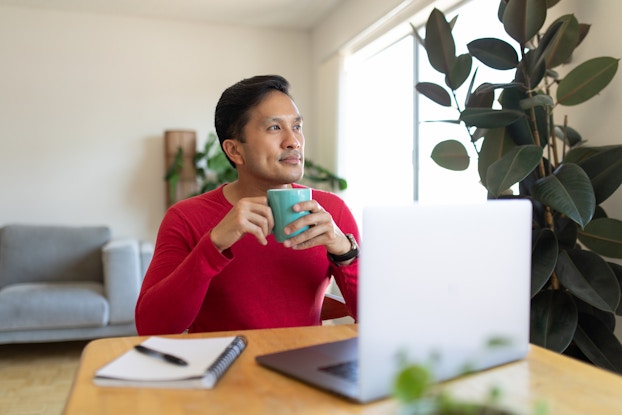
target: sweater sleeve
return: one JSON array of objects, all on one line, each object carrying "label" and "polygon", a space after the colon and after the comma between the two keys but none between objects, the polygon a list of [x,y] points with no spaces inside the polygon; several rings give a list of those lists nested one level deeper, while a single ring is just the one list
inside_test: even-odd
[{"label": "sweater sleeve", "polygon": [[[333,276],[338,287],[345,300],[347,309],[352,317],[357,321],[358,299],[358,258],[349,264],[342,267],[330,262],[330,272]],[[334,204],[330,202],[330,211],[336,224],[344,234],[352,234],[357,242],[361,241],[357,223],[353,215],[345,203],[338,197],[334,195]]]},{"label": "sweater sleeve", "polygon": [[221,253],[212,243],[209,232],[202,235],[193,235],[192,230],[181,214],[172,209],[165,215],[158,234],[154,256],[146,274],[137,303],[135,314],[137,332],[141,335],[168,334],[181,333],[192,324],[200,310],[211,281],[231,260],[228,251]]}]

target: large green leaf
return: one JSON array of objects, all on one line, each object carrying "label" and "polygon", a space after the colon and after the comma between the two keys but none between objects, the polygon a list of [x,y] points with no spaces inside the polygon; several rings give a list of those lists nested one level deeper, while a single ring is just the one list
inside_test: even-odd
[{"label": "large green leaf", "polygon": [[464,122],[467,126],[474,126],[482,128],[494,128],[503,127],[513,123],[525,115],[523,112],[514,110],[500,110],[485,108],[466,108],[460,115],[460,120]]},{"label": "large green leaf", "polygon": [[545,60],[547,68],[553,68],[567,62],[578,44],[580,29],[579,23],[574,15],[568,14],[559,18],[549,26],[549,30],[544,35],[539,46],[545,45],[545,49],[541,51],[541,58]]},{"label": "large green leaf", "polygon": [[549,206],[555,210],[566,215],[582,227],[584,227],[591,219],[594,213],[596,204],[593,189],[589,178],[585,172],[576,164],[562,164],[553,174],[540,179],[534,184],[530,190],[532,196],[545,205]]},{"label": "large green leaf", "polygon": [[590,24],[579,23],[579,40],[577,46],[579,46],[587,36],[590,30],[591,26]]},{"label": "large green leaf", "polygon": [[418,92],[440,105],[447,107],[451,107],[451,98],[448,92],[441,86],[437,84],[429,82],[418,82],[415,87]]},{"label": "large green leaf", "polygon": [[[509,134],[517,145],[522,145],[535,144],[535,140],[533,134],[529,120],[527,117],[521,117],[515,122],[507,126],[508,132]],[[500,97],[500,101],[504,109],[512,109],[520,111],[520,101],[528,96],[523,91],[516,89],[504,89],[504,90]]]},{"label": "large green leaf", "polygon": [[539,32],[545,22],[547,11],[546,0],[513,0],[508,2],[503,13],[502,19],[506,32],[522,46],[524,45]]},{"label": "large green leaf", "polygon": [[[471,78],[471,81],[466,92],[465,103],[465,107],[469,107],[469,101],[472,99],[478,100],[478,98],[473,98],[475,80],[478,72],[478,68],[476,67]],[[475,104],[470,106],[480,107],[483,105],[479,105]],[[486,105],[486,107],[492,107],[492,102],[490,106]],[[493,100],[494,98],[494,91],[493,93]]]},{"label": "large green leaf", "polygon": [[620,301],[621,291],[616,276],[604,259],[592,252],[578,249],[571,249],[560,252],[555,271],[560,283],[574,295],[591,305],[601,310],[614,313]]},{"label": "large green leaf", "polygon": [[615,314],[598,309],[590,305],[575,296],[574,298],[579,314],[579,319],[582,314],[589,314],[597,318],[604,323],[610,332],[614,332],[616,324],[616,319]]},{"label": "large green leaf", "polygon": [[595,147],[578,146],[578,147],[572,149],[564,156],[563,163],[569,163],[580,164],[584,161],[593,156],[598,154],[602,151],[601,148]]},{"label": "large green leaf", "polygon": [[478,170],[481,181],[485,188],[487,185],[486,178],[486,174],[490,165],[500,159],[508,152],[516,146],[508,133],[507,128],[498,128],[487,130],[479,153],[478,162]]},{"label": "large green leaf", "polygon": [[471,142],[474,143],[484,138],[488,130],[489,129],[477,128],[470,134],[471,136]]},{"label": "large green leaf", "polygon": [[429,61],[433,68],[447,76],[449,75],[454,65],[455,57],[455,42],[451,32],[451,28],[444,15],[440,10],[434,8],[431,13],[427,21],[426,26],[425,48],[428,55]]},{"label": "large green leaf", "polygon": [[[555,125],[554,130],[555,136],[562,140],[570,147],[574,147],[582,142],[582,138],[580,133],[573,128],[569,126],[565,126]],[[566,157],[563,159],[566,160]]]},{"label": "large green leaf", "polygon": [[585,171],[590,178],[593,186],[597,205],[600,204],[606,200],[619,188],[622,183],[622,146],[616,146],[600,149],[603,150],[593,156],[579,163],[580,167]]},{"label": "large green leaf", "polygon": [[492,108],[493,102],[494,104],[495,94],[494,89],[485,88],[491,84],[484,83],[477,88],[474,92],[468,94],[467,99],[465,105],[466,108]]},{"label": "large green leaf", "polygon": [[472,55],[486,65],[494,69],[501,70],[515,69],[519,61],[517,52],[510,44],[502,40],[495,38],[480,38],[482,39],[477,39],[467,44],[467,48]]},{"label": "large green leaf", "polygon": [[521,88],[504,88],[499,98],[499,102],[500,102],[503,109],[507,109],[520,110],[520,100],[527,98],[527,93]]},{"label": "large green leaf", "polygon": [[497,197],[506,190],[529,175],[538,165],[543,155],[543,149],[535,145],[527,145],[523,146],[518,146],[514,148],[506,154],[499,160],[493,163],[488,169],[486,176],[486,186],[489,192],[493,197]]},{"label": "large green leaf", "polygon": [[542,59],[538,59],[537,51],[531,50],[525,54],[518,66],[515,76],[515,82],[522,84],[526,90],[536,89],[546,73],[546,62]]},{"label": "large green leaf", "polygon": [[590,99],[599,93],[610,83],[617,71],[619,59],[608,57],[601,57],[592,59],[583,63],[572,70],[559,84],[556,95],[558,103],[564,105],[568,106],[580,104]]},{"label": "large green leaf", "polygon": [[472,58],[470,54],[462,54],[456,58],[450,72],[445,81],[449,88],[453,90],[457,90],[468,78],[471,71],[472,63]]},{"label": "large green leaf", "polygon": [[555,215],[554,217],[555,233],[559,243],[560,249],[571,249],[577,247],[578,231],[579,227],[576,222],[564,215]]},{"label": "large green leaf", "polygon": [[525,118],[520,120],[511,126],[513,136],[520,134],[517,138],[522,143],[527,140],[531,139],[533,144],[538,144],[544,148],[548,143],[552,133],[551,126],[550,113],[549,104],[553,104],[548,95],[538,94],[534,96],[520,101],[521,107],[527,112],[534,112],[537,129],[533,131],[532,123]]},{"label": "large green leaf", "polygon": [[531,302],[530,325],[530,342],[557,352],[563,352],[568,346],[572,340],[578,323],[578,312],[575,304],[570,295],[563,291],[559,290],[548,290],[541,292],[534,297]]},{"label": "large green leaf", "polygon": [[470,161],[467,151],[463,144],[456,140],[447,140],[437,144],[432,152],[431,157],[438,165],[449,170],[460,171],[466,170],[468,168]]},{"label": "large green leaf", "polygon": [[622,259],[622,221],[615,219],[607,218],[593,219],[586,226],[584,230],[580,230],[578,235],[581,242],[588,248],[601,255],[613,258],[618,258]]},{"label": "large green leaf", "polygon": [[579,318],[579,323],[575,334],[574,341],[584,355],[596,366],[622,374],[622,345],[612,332],[608,329],[604,323],[597,318],[589,314],[580,313]]},{"label": "large green leaf", "polygon": [[558,256],[558,244],[556,236],[552,230],[545,228],[536,233],[535,232],[532,252],[531,283],[531,297],[535,296],[548,281],[555,267]]},{"label": "large green leaf", "polygon": [[521,109],[528,110],[537,107],[547,107],[551,108],[555,105],[552,99],[549,95],[541,94],[537,94],[533,96],[522,100],[520,102]]},{"label": "large green leaf", "polygon": [[[480,85],[477,90],[478,93],[485,92],[493,91],[497,89],[504,89],[502,90],[511,89],[518,89],[523,86],[515,82],[505,83],[487,83],[485,82]],[[516,108],[511,109],[517,109],[520,107],[516,106]],[[502,106],[505,108],[505,105]]]}]

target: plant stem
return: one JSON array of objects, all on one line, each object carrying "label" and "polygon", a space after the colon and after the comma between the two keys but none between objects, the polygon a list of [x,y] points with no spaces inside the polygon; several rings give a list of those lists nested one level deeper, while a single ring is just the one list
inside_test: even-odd
[{"label": "plant stem", "polygon": [[551,275],[551,288],[554,290],[559,290],[561,289],[561,285],[555,271],[553,271]]},{"label": "plant stem", "polygon": [[[554,127],[551,133],[550,146],[551,146],[553,150],[554,165],[556,168],[559,164],[558,150],[557,141],[555,137]],[[564,126],[564,131],[565,129],[567,120],[565,117]],[[548,106],[547,108],[547,113],[548,111]]]}]

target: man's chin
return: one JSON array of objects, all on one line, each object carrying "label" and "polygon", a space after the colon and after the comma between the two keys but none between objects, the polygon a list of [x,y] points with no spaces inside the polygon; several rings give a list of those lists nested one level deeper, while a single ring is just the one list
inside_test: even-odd
[{"label": "man's chin", "polygon": [[300,181],[301,180],[303,176],[303,172],[296,172],[298,173],[291,172],[290,174],[286,174],[282,175],[283,184],[289,184]]}]

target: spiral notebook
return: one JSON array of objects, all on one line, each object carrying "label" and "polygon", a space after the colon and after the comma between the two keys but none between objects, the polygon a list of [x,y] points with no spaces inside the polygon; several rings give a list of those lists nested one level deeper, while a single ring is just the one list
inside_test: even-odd
[{"label": "spiral notebook", "polygon": [[186,365],[181,365],[132,349],[95,372],[94,383],[99,386],[126,386],[165,388],[212,389],[247,346],[247,339],[243,336],[237,336],[201,339],[197,338],[183,339],[168,338],[155,336],[143,341],[141,345],[162,355],[172,356],[187,363]]}]

